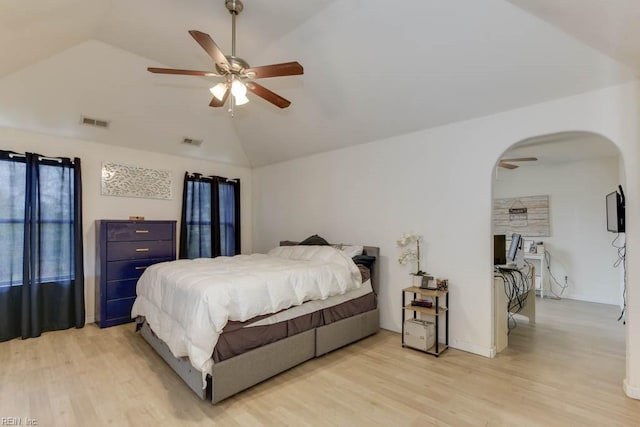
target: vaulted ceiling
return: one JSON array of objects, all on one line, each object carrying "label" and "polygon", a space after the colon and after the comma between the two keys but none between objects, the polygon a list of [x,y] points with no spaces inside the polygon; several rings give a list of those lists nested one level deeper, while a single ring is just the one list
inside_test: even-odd
[{"label": "vaulted ceiling", "polygon": [[[259,166],[490,114],[630,81],[640,72],[640,32],[633,24],[640,15],[639,1],[631,0],[412,0],[397,3],[386,0],[244,0],[245,9],[238,18],[238,55],[254,66],[297,60],[305,67],[305,75],[261,80],[262,84],[293,102],[283,111],[252,95],[250,104],[238,107],[233,118],[222,108],[208,107],[215,78],[157,75],[146,72],[148,66],[212,70],[212,61],[187,33],[193,29],[209,33],[227,55],[231,51],[231,20],[222,0],[65,0],[45,1],[3,0],[0,4],[0,125],[246,166]],[[80,125],[80,115],[110,120],[108,131]],[[204,140],[200,148],[179,144],[184,137]]]}]

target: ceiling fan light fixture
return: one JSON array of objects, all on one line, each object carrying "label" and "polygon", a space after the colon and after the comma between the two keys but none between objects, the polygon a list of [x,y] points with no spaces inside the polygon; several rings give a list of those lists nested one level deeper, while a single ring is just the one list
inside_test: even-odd
[{"label": "ceiling fan light fixture", "polygon": [[245,104],[249,102],[249,98],[245,95],[239,94],[241,95],[234,95],[234,97],[235,105],[240,106]]},{"label": "ceiling fan light fixture", "polygon": [[232,17],[231,34],[231,55],[225,55],[209,34],[196,30],[188,30],[191,37],[200,45],[213,61],[216,72],[167,68],[148,67],[147,70],[152,73],[223,78],[225,81],[217,84],[209,89],[213,96],[209,104],[210,107],[222,107],[228,102],[228,110],[233,118],[234,105],[242,105],[248,103],[247,91],[282,109],[289,107],[291,102],[266,88],[252,81],[256,79],[300,75],[305,74],[302,65],[295,61],[283,63],[252,67],[244,60],[236,55],[236,22],[237,16],[243,9],[243,4],[241,0],[225,0],[225,5]]},{"label": "ceiling fan light fixture", "polygon": [[231,87],[231,91],[234,96],[234,97],[238,98],[239,97],[244,97],[246,98],[247,89],[246,87],[241,81],[237,80],[233,80]]},{"label": "ceiling fan light fixture", "polygon": [[223,82],[217,84],[213,87],[209,89],[213,96],[220,101],[222,101],[227,91],[227,83]]}]

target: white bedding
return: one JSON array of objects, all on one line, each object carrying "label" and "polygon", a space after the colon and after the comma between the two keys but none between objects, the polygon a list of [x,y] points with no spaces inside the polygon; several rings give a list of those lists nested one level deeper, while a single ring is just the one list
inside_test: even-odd
[{"label": "white bedding", "polygon": [[144,316],[155,334],[166,343],[175,357],[188,356],[192,365],[205,375],[210,372],[213,364],[211,357],[219,336],[228,320],[244,321],[260,315],[270,314],[312,300],[321,300],[359,288],[362,284],[359,270],[350,258],[340,251],[328,246],[292,246],[275,248],[267,254],[242,255],[209,259],[180,260],[152,265],[144,273],[137,283],[137,297],[132,309],[132,317]]}]

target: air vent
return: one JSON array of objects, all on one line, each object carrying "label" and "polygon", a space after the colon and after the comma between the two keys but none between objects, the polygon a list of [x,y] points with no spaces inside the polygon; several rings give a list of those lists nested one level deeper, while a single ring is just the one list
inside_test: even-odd
[{"label": "air vent", "polygon": [[184,144],[196,146],[200,146],[203,142],[203,140],[198,140],[190,138],[188,138],[184,137],[181,143]]},{"label": "air vent", "polygon": [[109,127],[109,121],[82,116],[81,118],[81,122],[82,124],[96,127],[105,128],[105,129]]}]

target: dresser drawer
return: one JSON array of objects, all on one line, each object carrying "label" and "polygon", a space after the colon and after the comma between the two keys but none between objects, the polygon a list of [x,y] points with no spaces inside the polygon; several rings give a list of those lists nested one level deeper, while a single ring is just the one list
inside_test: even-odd
[{"label": "dresser drawer", "polygon": [[106,319],[113,319],[127,317],[125,318],[130,319],[132,306],[135,300],[135,296],[134,298],[127,298],[115,300],[107,301],[106,306]]},{"label": "dresser drawer", "polygon": [[129,280],[111,281],[106,283],[106,299],[109,300],[125,298],[134,297],[136,296],[136,286],[138,279],[127,279]]},{"label": "dresser drawer", "polygon": [[173,240],[173,223],[131,222],[115,222],[107,224],[107,241],[134,241],[157,240]]},{"label": "dresser drawer", "polygon": [[106,266],[106,281],[131,279],[135,279],[139,278],[148,266],[161,262],[170,261],[174,258],[160,258],[158,259],[130,260],[124,261],[116,261],[108,262]]},{"label": "dresser drawer", "polygon": [[174,250],[174,243],[171,239],[164,241],[141,241],[107,242],[107,261],[112,261],[134,259],[165,258],[169,258],[173,256]]}]

